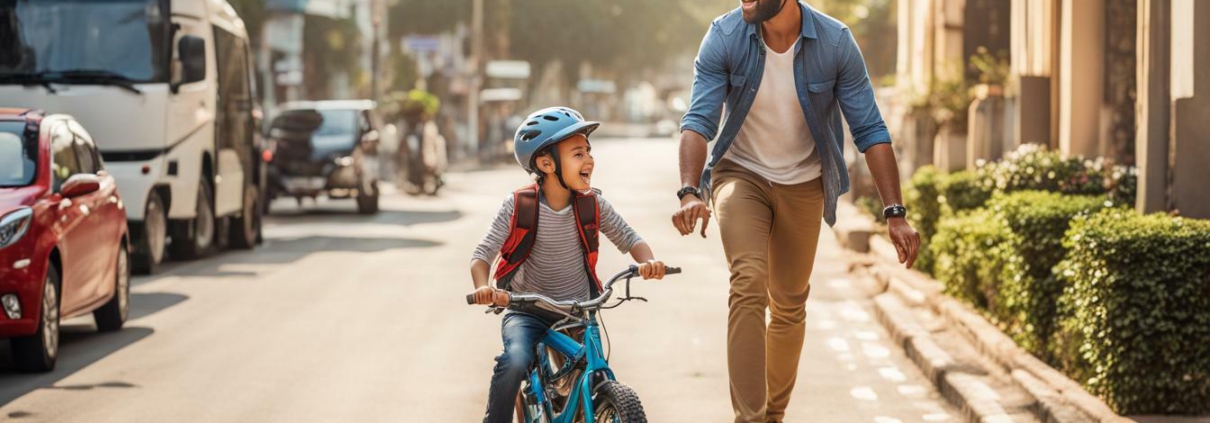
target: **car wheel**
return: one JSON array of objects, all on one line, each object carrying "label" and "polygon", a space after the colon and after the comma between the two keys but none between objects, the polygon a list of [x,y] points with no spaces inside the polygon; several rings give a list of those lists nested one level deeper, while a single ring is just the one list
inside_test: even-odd
[{"label": "car wheel", "polygon": [[377,181],[373,181],[368,184],[368,188],[364,188],[358,191],[358,194],[356,199],[359,213],[364,214],[376,214],[379,210],[379,193],[377,183]]},{"label": "car wheel", "polygon": [[249,186],[244,189],[244,196],[243,207],[239,217],[233,219],[230,238],[232,246],[239,249],[252,249],[256,244],[260,233],[261,217],[261,208],[259,198],[256,187]]},{"label": "car wheel", "polygon": [[149,195],[145,209],[143,222],[130,224],[131,237],[134,241],[134,253],[131,260],[134,273],[144,275],[154,273],[163,260],[166,249],[167,225],[166,211],[162,200],[154,189]]},{"label": "car wheel", "polygon": [[53,370],[56,361],[59,343],[60,314],[59,295],[59,272],[53,265],[47,267],[47,273],[44,283],[44,291],[39,312],[38,327],[37,331],[31,336],[15,338],[11,340],[13,355],[16,366],[20,371],[29,372],[45,372]]},{"label": "car wheel", "polygon": [[195,259],[203,257],[211,253],[216,243],[218,222],[215,216],[213,205],[213,192],[212,181],[207,177],[203,177],[199,185],[196,216],[192,220],[173,225],[172,236],[173,242],[169,245],[171,253],[174,258],[185,259]]},{"label": "car wheel", "polygon": [[130,290],[130,270],[128,264],[128,255],[124,243],[118,250],[115,274],[115,289],[113,298],[100,308],[94,311],[94,317],[98,330],[104,332],[112,332],[120,330],[129,316]]}]

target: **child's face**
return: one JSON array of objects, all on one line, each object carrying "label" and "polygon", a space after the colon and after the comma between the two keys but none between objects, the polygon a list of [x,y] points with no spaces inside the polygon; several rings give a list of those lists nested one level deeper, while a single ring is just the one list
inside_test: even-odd
[{"label": "child's face", "polygon": [[[580,191],[591,189],[591,178],[595,163],[591,153],[591,145],[583,134],[576,134],[560,142],[556,146],[557,154],[559,154],[564,181],[570,189]],[[548,157],[540,157],[538,163],[539,169],[552,178],[555,169],[554,162]]]}]

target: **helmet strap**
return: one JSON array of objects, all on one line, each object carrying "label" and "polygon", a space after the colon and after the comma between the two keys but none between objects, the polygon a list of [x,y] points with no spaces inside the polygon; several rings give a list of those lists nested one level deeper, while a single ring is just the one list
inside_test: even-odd
[{"label": "helmet strap", "polygon": [[572,191],[568,186],[565,181],[562,174],[562,169],[561,162],[557,148],[553,148],[551,152],[551,157],[553,161],[555,167],[554,172],[561,186],[569,191]]}]

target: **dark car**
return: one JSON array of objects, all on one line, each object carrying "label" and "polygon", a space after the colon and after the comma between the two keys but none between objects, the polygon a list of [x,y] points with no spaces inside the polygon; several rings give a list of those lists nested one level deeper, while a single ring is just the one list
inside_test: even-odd
[{"label": "dark car", "polygon": [[366,101],[328,101],[287,103],[270,124],[268,163],[269,190],[272,197],[315,198],[322,194],[334,199],[351,198],[356,200],[359,213],[376,214],[379,208],[378,169],[378,150],[381,122],[375,112],[375,102]]},{"label": "dark car", "polygon": [[0,109],[0,304],[0,338],[10,338],[17,368],[27,371],[48,371],[54,368],[58,351],[60,321],[92,312],[99,331],[116,331],[122,327],[128,315],[130,279],[129,242],[125,210],[113,177],[106,171],[92,139],[82,126],[68,115],[43,116],[39,112],[19,109]]}]

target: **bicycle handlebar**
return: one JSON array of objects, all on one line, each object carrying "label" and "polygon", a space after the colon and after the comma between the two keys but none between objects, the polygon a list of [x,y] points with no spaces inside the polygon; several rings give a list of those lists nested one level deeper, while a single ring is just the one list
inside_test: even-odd
[{"label": "bicycle handlebar", "polygon": [[[612,292],[612,285],[618,280],[625,278],[629,279],[638,275],[638,265],[630,265],[627,269],[617,274],[606,282],[603,293],[595,299],[586,302],[572,301],[558,301],[539,294],[518,294],[508,293],[509,297],[509,308],[518,303],[523,303],[544,302],[556,307],[569,309],[574,308],[594,308],[599,306],[608,300]],[[665,275],[681,274],[682,269],[678,267],[672,267],[670,266],[665,268]],[[468,305],[475,305],[475,293],[466,294],[466,300]]]}]

